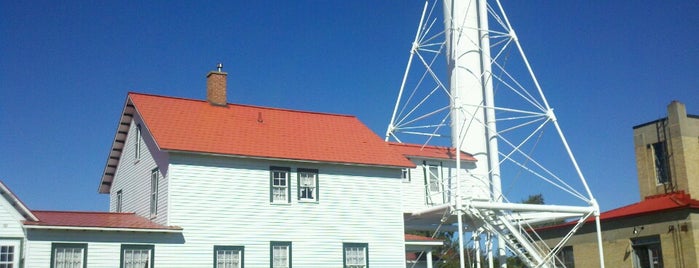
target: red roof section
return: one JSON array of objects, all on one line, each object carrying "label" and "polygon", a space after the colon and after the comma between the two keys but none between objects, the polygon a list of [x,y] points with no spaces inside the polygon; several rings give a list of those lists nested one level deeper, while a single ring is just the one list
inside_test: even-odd
[{"label": "red roof section", "polygon": [[[440,146],[436,146],[413,144],[399,143],[393,142],[389,142],[390,146],[402,154],[409,157],[410,156],[421,157],[435,159],[450,159],[455,160],[456,156],[456,150],[453,148]],[[472,155],[461,151],[461,161],[478,161]]]},{"label": "red roof section", "polygon": [[[643,201],[632,204],[604,212],[600,214],[600,220],[603,221],[630,217],[681,209],[699,209],[699,200],[692,199],[691,196],[683,191],[679,191],[677,192],[646,197]],[[538,230],[555,229],[573,225],[577,222],[568,222],[562,224],[537,228]],[[594,218],[592,216],[586,220],[586,223],[594,222]]]},{"label": "red roof section", "polygon": [[23,225],[46,226],[77,227],[110,228],[131,229],[151,229],[155,230],[159,229],[168,230],[179,230],[182,228],[164,226],[153,222],[134,213],[88,212],[55,211],[31,211],[40,221],[25,221]]},{"label": "red roof section", "polygon": [[682,191],[673,193],[646,197],[643,201],[601,213],[600,218],[602,220],[626,217],[676,209],[687,208],[699,208],[699,201],[691,198],[691,196]]},{"label": "red roof section", "polygon": [[404,240],[407,241],[442,241],[442,240],[429,237],[411,234],[404,234]]},{"label": "red roof section", "polygon": [[214,106],[205,101],[132,93],[128,95],[160,149],[253,157],[285,159],[383,166],[410,167],[415,166],[412,162],[394,151],[382,140],[354,116],[330,114],[231,104],[224,106]]}]

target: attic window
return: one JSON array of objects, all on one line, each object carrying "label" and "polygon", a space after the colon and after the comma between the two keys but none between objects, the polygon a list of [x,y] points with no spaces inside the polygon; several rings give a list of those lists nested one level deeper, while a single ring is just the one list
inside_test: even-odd
[{"label": "attic window", "polygon": [[136,161],[140,160],[141,154],[141,144],[142,140],[141,135],[141,126],[139,123],[136,127],[135,132],[136,130],[136,135],[134,145],[134,149],[135,153],[134,158]]}]

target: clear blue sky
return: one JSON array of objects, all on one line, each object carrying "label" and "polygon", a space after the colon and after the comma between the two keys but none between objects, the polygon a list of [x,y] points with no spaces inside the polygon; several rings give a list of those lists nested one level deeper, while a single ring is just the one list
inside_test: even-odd
[{"label": "clear blue sky", "polygon": [[[205,98],[205,74],[221,61],[228,74],[229,102],[356,115],[375,132],[383,134],[388,123],[423,1],[233,1],[207,2],[185,1],[1,1],[0,8],[0,178],[32,209],[69,210],[107,210],[107,197],[96,192],[126,96],[131,91],[200,99]],[[639,201],[631,127],[663,116],[671,99],[685,102],[690,113],[699,113],[699,1],[597,1],[502,1],[505,8],[593,190],[604,210]]]}]

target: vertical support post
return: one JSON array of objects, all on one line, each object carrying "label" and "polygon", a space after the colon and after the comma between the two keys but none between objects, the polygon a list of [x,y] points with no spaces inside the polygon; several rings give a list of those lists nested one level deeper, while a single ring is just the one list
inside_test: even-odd
[{"label": "vertical support post", "polygon": [[431,251],[427,251],[427,268],[433,268],[433,262],[432,251],[430,250]]}]

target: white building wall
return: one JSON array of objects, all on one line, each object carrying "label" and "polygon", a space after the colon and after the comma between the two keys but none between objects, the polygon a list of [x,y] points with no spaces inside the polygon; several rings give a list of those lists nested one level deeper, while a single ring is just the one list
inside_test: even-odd
[{"label": "white building wall", "polygon": [[[151,173],[153,169],[158,168],[160,173],[159,188],[158,214],[153,220],[158,223],[167,225],[168,166],[168,157],[167,153],[160,151],[145,125],[143,125],[140,118],[136,112],[131,123],[124,146],[121,157],[110,192],[110,211],[115,213],[117,200],[117,191],[122,190],[122,212],[134,212],[139,215],[150,219],[150,183]],[[137,124],[141,124],[141,133],[140,158],[136,159],[135,149],[136,149],[135,143],[137,139]]]},{"label": "white building wall", "polygon": [[4,198],[0,197],[0,238],[24,238],[24,233],[21,225],[21,221],[25,218]]},{"label": "white building wall", "polygon": [[[208,157],[178,154],[171,155],[170,178],[170,224],[183,227],[186,245],[161,245],[156,250],[156,265],[162,267],[207,267],[213,263],[213,245],[245,246],[245,263],[247,267],[268,267],[270,258],[270,241],[292,241],[292,264],[296,267],[342,267],[343,242],[356,243],[368,243],[370,267],[405,267],[403,221],[400,198],[400,169],[378,168],[256,160],[222,157]],[[290,204],[270,204],[270,166],[291,167],[291,194],[292,200]],[[311,168],[319,170],[319,203],[300,203],[297,199],[296,168]]]},{"label": "white building wall", "polygon": [[[401,198],[404,212],[411,212],[421,210],[436,205],[453,202],[456,194],[456,162],[452,160],[426,159],[414,157],[410,159],[416,164],[416,168],[410,169],[410,182],[405,181],[401,184],[402,192]],[[460,177],[461,179],[461,189],[462,197],[466,198],[481,199],[488,199],[490,192],[483,190],[487,188],[487,182],[483,182],[474,178],[470,173],[475,167],[474,163],[462,162]],[[442,194],[427,191],[427,181],[426,171],[428,165],[438,166],[440,175],[442,180]]]},{"label": "white building wall", "polygon": [[[53,243],[68,243],[87,244],[87,267],[120,267],[120,252],[122,244],[138,244],[155,245],[155,252],[157,255],[160,245],[175,244],[180,244],[185,243],[180,234],[148,233],[126,232],[106,232],[84,231],[37,230],[28,230],[28,239],[26,243],[26,247],[27,257],[25,261],[25,267],[30,268],[49,268],[51,263],[51,249]],[[200,266],[203,267],[212,267],[210,266]],[[157,262],[155,267],[158,267]]]}]

